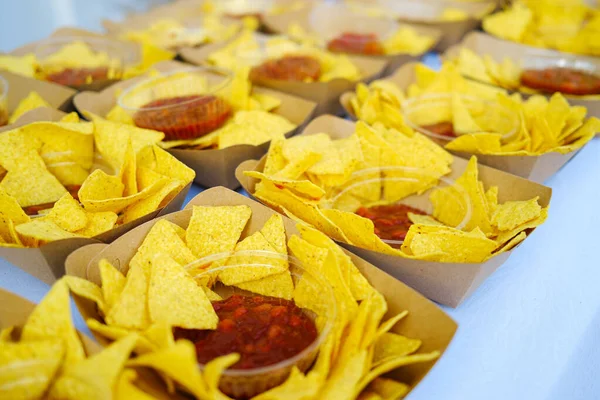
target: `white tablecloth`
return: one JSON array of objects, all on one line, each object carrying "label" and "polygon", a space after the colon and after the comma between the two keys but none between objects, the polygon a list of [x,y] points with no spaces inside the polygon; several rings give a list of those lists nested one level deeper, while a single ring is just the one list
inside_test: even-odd
[{"label": "white tablecloth", "polygon": [[[595,139],[555,176],[546,183],[554,189],[549,218],[513,255],[509,261],[481,286],[475,294],[457,309],[445,309],[460,325],[454,340],[442,359],[410,396],[411,400],[453,399],[460,400],[505,400],[509,399],[546,400],[584,400],[600,398],[600,262],[600,140]],[[85,0],[12,1],[4,10],[6,17],[0,25],[0,50],[7,51],[28,41],[42,38],[58,26],[69,24],[97,30],[102,17],[114,18],[123,12],[122,4],[140,7],[144,1],[120,0],[93,2]],[[45,294],[49,286],[0,259],[0,286],[38,303]],[[76,315],[77,328],[86,331],[85,323]],[[188,200],[202,190],[195,185],[191,190]]]}]

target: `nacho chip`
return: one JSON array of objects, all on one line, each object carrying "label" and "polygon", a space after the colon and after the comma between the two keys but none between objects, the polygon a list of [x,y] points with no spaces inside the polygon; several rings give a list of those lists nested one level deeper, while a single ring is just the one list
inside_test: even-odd
[{"label": "nacho chip", "polygon": [[379,364],[384,362],[390,358],[409,355],[417,351],[421,345],[421,341],[417,339],[411,339],[395,333],[385,333],[379,337],[375,345],[373,360],[373,364],[375,367]]},{"label": "nacho chip", "polygon": [[97,169],[91,173],[83,184],[78,193],[79,200],[84,204],[88,201],[113,199],[115,198],[119,198],[123,196],[124,186],[119,177],[106,174],[103,170]]},{"label": "nacho chip", "polygon": [[85,279],[79,278],[75,276],[65,276],[63,279],[65,280],[71,292],[79,296],[94,302],[98,307],[101,312],[106,312],[106,307],[104,299],[103,294],[100,287],[93,283]]},{"label": "nacho chip", "polygon": [[55,223],[49,220],[40,219],[36,219],[29,222],[16,226],[16,231],[24,237],[41,241],[42,242],[50,242],[65,239],[77,238],[83,236],[69,232],[61,228]]},{"label": "nacho chip", "polygon": [[131,334],[126,337],[119,340],[113,343],[98,353],[75,364],[68,365],[60,376],[54,383],[49,394],[49,399],[101,399],[112,398],[113,387],[138,338],[138,334]]},{"label": "nacho chip", "polygon": [[148,296],[148,308],[151,321],[155,323],[159,322],[178,327],[189,329],[216,329],[219,320],[210,302],[204,292],[188,274],[185,269],[165,253],[158,253],[151,259],[151,269]]},{"label": "nacho chip", "polygon": [[186,184],[194,180],[195,176],[195,172],[170,154],[164,150],[157,146],[148,146],[138,153],[138,167],[144,167],[149,168],[156,172],[165,176],[185,182]]},{"label": "nacho chip", "polygon": [[88,218],[85,212],[78,202],[68,193],[65,193],[54,205],[54,206],[46,216],[47,219],[55,223],[61,228],[69,232],[75,232],[85,228],[88,222]]},{"label": "nacho chip", "polygon": [[0,160],[8,171],[0,183],[0,187],[9,195],[15,198],[21,207],[55,202],[67,192],[60,182],[47,169],[42,159],[33,149],[25,154],[19,156],[10,164],[6,164]]},{"label": "nacho chip", "polygon": [[495,241],[486,238],[485,234],[478,228],[470,232],[461,231],[453,228],[442,226],[421,225],[415,224],[410,227],[402,246],[403,251],[408,251],[418,258],[427,257],[433,254],[437,254],[434,260],[442,262],[467,263],[475,263],[482,262],[489,257],[497,245]]},{"label": "nacho chip", "polygon": [[219,391],[219,384],[221,376],[226,369],[238,362],[240,358],[239,354],[233,353],[228,355],[215,358],[205,365],[203,374],[204,380],[208,389],[208,393],[212,398],[221,399],[227,398]]},{"label": "nacho chip", "polygon": [[142,267],[135,265],[131,266],[127,275],[127,281],[117,301],[110,310],[106,317],[106,322],[110,325],[115,325],[124,328],[142,330],[149,326],[150,320],[147,301],[148,285],[148,279]]},{"label": "nacho chip", "polygon": [[118,217],[116,213],[109,211],[102,212],[86,212],[87,222],[86,226],[82,229],[75,232],[75,233],[85,237],[94,237],[110,230],[114,228],[117,222]]},{"label": "nacho chip", "polygon": [[128,146],[126,145],[130,139],[134,151],[136,154],[145,147],[159,142],[164,139],[164,133],[140,128],[130,125],[108,121],[94,115],[91,115],[94,126],[94,137],[97,150],[102,156],[105,161],[117,172],[123,163]]},{"label": "nacho chip", "polygon": [[198,398],[207,398],[207,387],[203,379],[197,364],[196,353],[194,345],[190,342],[185,340],[179,340],[173,346],[159,350],[155,352],[143,355],[129,361],[127,365],[133,367],[138,366],[149,367],[169,377],[181,385],[188,391]]},{"label": "nacho chip", "polygon": [[383,363],[373,369],[367,374],[363,376],[358,384],[354,393],[357,395],[372,381],[377,377],[400,367],[412,364],[432,361],[440,357],[440,351],[434,351],[429,353],[397,357]]},{"label": "nacho chip", "polygon": [[65,280],[60,280],[53,285],[48,293],[36,307],[29,316],[26,323],[22,328],[21,341],[30,341],[55,338],[64,341],[66,347],[65,360],[68,363],[75,363],[84,359],[85,355],[83,348],[72,322],[69,295],[69,291]]},{"label": "nacho chip", "polygon": [[124,210],[122,223],[126,224],[160,209],[166,206],[181,190],[185,186],[185,182],[178,180],[171,180],[165,184],[159,189],[153,193],[129,206]]},{"label": "nacho chip", "polygon": [[[265,238],[260,231],[258,231],[239,242],[235,247],[235,252],[227,261],[227,266],[235,266],[244,265],[244,268],[226,268],[219,272],[218,278],[224,284],[230,286],[246,282],[255,281],[276,274],[284,272],[288,267],[286,259],[282,258],[262,256],[260,252],[276,253],[276,251]],[[241,253],[237,255],[238,252],[246,252],[257,251],[256,254]]]},{"label": "nacho chip", "polygon": [[282,178],[278,178],[274,176],[268,176],[263,173],[255,171],[245,171],[244,175],[264,181],[267,181],[279,188],[285,188],[300,195],[309,197],[317,200],[324,196],[325,191],[321,188],[308,180],[294,180]]},{"label": "nacho chip", "polygon": [[8,194],[0,187],[0,207],[1,213],[10,219],[17,225],[28,222],[30,221],[30,217],[28,217],[19,204],[16,199]]},{"label": "nacho chip", "polygon": [[[95,319],[86,319],[86,324],[90,330],[103,337],[114,341],[122,339],[132,333],[132,331],[128,329],[109,325],[105,325]],[[157,347],[145,337],[139,335],[135,347],[135,353],[141,354],[155,351]]]},{"label": "nacho chip", "polygon": [[251,215],[251,211],[248,206],[208,207],[194,206],[191,218],[186,233],[186,243],[194,255],[199,258],[214,254],[230,251],[234,249],[239,238]]},{"label": "nacho chip", "polygon": [[394,400],[403,398],[410,391],[410,386],[400,382],[391,379],[381,378],[376,378],[371,382],[367,388],[367,390],[378,394],[382,400]]},{"label": "nacho chip", "polygon": [[125,369],[118,378],[114,392],[115,400],[153,400],[156,399],[138,388],[134,383],[138,376],[135,370],[129,369]]},{"label": "nacho chip", "polygon": [[141,245],[129,263],[130,267],[136,264],[143,268],[146,272],[150,272],[150,263],[156,254],[163,253],[169,256],[183,267],[197,259],[176,231],[176,225],[163,219],[156,222],[149,231]]},{"label": "nacho chip", "polygon": [[0,342],[0,397],[4,399],[35,399],[42,398],[50,385],[52,380],[62,364],[65,348],[60,338],[46,340],[24,341],[18,343]]},{"label": "nacho chip", "polygon": [[536,197],[528,201],[508,201],[498,206],[492,215],[492,224],[501,231],[511,230],[527,222],[535,219],[539,217],[542,209],[538,202],[539,197]]}]

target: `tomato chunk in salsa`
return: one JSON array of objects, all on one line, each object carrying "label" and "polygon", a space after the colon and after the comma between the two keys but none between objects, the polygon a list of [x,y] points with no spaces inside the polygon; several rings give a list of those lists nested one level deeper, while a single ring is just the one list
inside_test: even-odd
[{"label": "tomato chunk in salsa", "polygon": [[426,131],[439,135],[446,136],[452,138],[457,137],[454,131],[453,122],[442,122],[436,124],[421,126],[420,128]]},{"label": "tomato chunk in salsa", "polygon": [[254,80],[261,79],[269,79],[291,81],[317,81],[321,75],[321,66],[318,60],[310,56],[294,55],[289,55],[282,58],[273,60],[269,60],[260,65],[253,68],[250,74],[250,78]]},{"label": "tomato chunk in salsa", "polygon": [[384,49],[382,45],[379,41],[376,34],[371,33],[369,34],[363,34],[348,32],[346,32],[330,41],[327,46],[328,50],[335,52],[370,55],[384,55]]},{"label": "tomato chunk in salsa", "polygon": [[104,67],[97,68],[67,68],[59,72],[46,75],[46,80],[59,84],[75,88],[101,80],[107,80],[109,73],[108,68]]},{"label": "tomato chunk in salsa", "polygon": [[158,99],[146,104],[134,114],[133,119],[137,127],[162,131],[165,135],[165,140],[172,140],[193,139],[209,133],[221,127],[229,118],[232,114],[232,107],[225,99],[212,95],[191,95]]},{"label": "tomato chunk in salsa", "polygon": [[[34,205],[22,208],[25,213],[30,216],[37,215],[40,211],[52,208],[55,203],[46,203],[44,204]],[[78,192],[81,187],[80,185],[67,185],[65,187],[70,194],[75,200],[79,201]]]},{"label": "tomato chunk in salsa", "polygon": [[585,71],[560,67],[554,67],[538,70],[532,69],[523,71],[521,78],[521,84],[530,88],[549,93],[560,92],[565,94],[578,95],[591,95],[600,94],[600,77]]},{"label": "tomato chunk in salsa", "polygon": [[307,314],[292,301],[264,296],[244,296],[235,294],[225,300],[212,302],[213,307],[217,314],[220,321],[216,330],[195,330],[175,329],[175,335],[177,339],[183,338],[192,341],[195,345],[199,363],[206,363],[217,357],[233,353],[240,353],[240,360],[231,367],[237,369],[251,369],[272,365],[290,358],[298,354],[312,344],[317,337],[318,333],[314,322]]},{"label": "tomato chunk in salsa", "polygon": [[[375,234],[383,240],[389,240],[400,241],[404,240],[409,229],[412,224],[407,213],[422,215],[426,215],[426,213],[416,208],[401,204],[395,204],[391,205],[384,205],[369,207],[361,207],[355,213],[374,222],[375,230]],[[399,247],[399,245],[394,245],[391,247]]]}]

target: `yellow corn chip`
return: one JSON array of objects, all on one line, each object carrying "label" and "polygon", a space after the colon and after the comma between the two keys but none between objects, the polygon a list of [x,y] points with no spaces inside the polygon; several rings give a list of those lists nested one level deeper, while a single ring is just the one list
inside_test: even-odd
[{"label": "yellow corn chip", "polygon": [[66,347],[65,360],[67,364],[74,363],[84,359],[85,355],[83,348],[72,322],[70,305],[69,292],[66,281],[60,280],[53,285],[48,293],[28,317],[26,324],[22,328],[21,341],[30,341],[55,338],[64,341]]},{"label": "yellow corn chip", "polygon": [[198,367],[195,348],[191,342],[184,340],[179,340],[173,346],[140,356],[128,362],[128,366],[140,366],[149,367],[169,377],[181,385],[188,391],[198,398],[207,398],[207,388]]},{"label": "yellow corn chip", "polygon": [[392,400],[401,399],[410,391],[410,386],[400,382],[391,379],[383,378],[379,377],[374,379],[367,388],[367,390],[374,392],[378,394],[382,400]]},{"label": "yellow corn chip", "polygon": [[[128,329],[109,325],[105,325],[94,319],[89,319],[85,321],[90,330],[103,337],[114,341],[122,339],[132,333],[132,331]],[[138,338],[135,347],[135,352],[141,354],[156,351],[156,346],[143,336],[138,336]]]},{"label": "yellow corn chip", "polygon": [[176,225],[166,220],[158,220],[150,230],[134,256],[130,262],[130,266],[137,264],[149,273],[150,269],[150,264],[155,255],[164,252],[183,267],[197,259],[179,235],[175,227]]},{"label": "yellow corn chip", "polygon": [[103,294],[100,287],[93,283],[85,279],[79,278],[75,276],[65,276],[64,279],[69,287],[70,291],[79,296],[94,302],[102,313],[106,313],[106,307],[104,299]]},{"label": "yellow corn chip", "polygon": [[134,370],[126,369],[121,374],[118,378],[114,392],[115,396],[115,400],[153,400],[156,398],[140,390],[133,382],[137,379],[137,374]]},{"label": "yellow corn chip", "polygon": [[475,263],[484,261],[493,252],[497,245],[495,241],[486,238],[482,231],[477,228],[471,232],[465,232],[452,228],[442,226],[420,225],[415,224],[410,227],[403,244],[402,248],[406,253],[406,249],[417,258],[427,257],[433,254],[438,254],[435,261],[462,263]]},{"label": "yellow corn chip", "polygon": [[97,169],[91,173],[82,186],[78,193],[79,199],[82,203],[89,201],[119,198],[123,196],[124,186],[119,177],[106,174],[103,170]]},{"label": "yellow corn chip", "polygon": [[110,345],[100,352],[75,364],[67,366],[61,375],[54,383],[49,394],[49,399],[101,399],[112,398],[113,387],[138,338],[138,334],[131,334],[126,337],[119,340]]},{"label": "yellow corn chip", "polygon": [[110,310],[106,318],[106,322],[110,325],[114,325],[125,328],[142,330],[149,326],[150,320],[148,313],[147,295],[148,291],[148,279],[143,269],[135,264],[131,266],[127,275],[127,281],[117,301]]},{"label": "yellow corn chip", "polygon": [[87,216],[85,212],[78,202],[68,193],[65,193],[55,204],[48,214],[46,218],[54,222],[61,228],[70,232],[75,232],[85,228],[88,222]]},{"label": "yellow corn chip", "polygon": [[192,215],[186,233],[186,243],[196,257],[200,258],[213,254],[225,252],[233,250],[239,238],[251,215],[251,209],[247,206],[211,207],[204,207],[194,206]]},{"label": "yellow corn chip", "polygon": [[204,292],[180,265],[165,253],[158,253],[151,260],[151,275],[148,296],[148,306],[151,320],[155,323],[159,322],[188,329],[216,329],[219,320],[210,302]]},{"label": "yellow corn chip", "polygon": [[385,333],[379,337],[376,343],[373,358],[373,365],[376,366],[381,363],[392,357],[406,356],[417,351],[421,345],[421,341],[417,339],[411,339],[395,333]]},{"label": "yellow corn chip", "polygon": [[103,212],[97,212],[93,213],[89,212],[86,213],[87,223],[85,227],[75,233],[85,237],[94,237],[110,230],[114,228],[114,227],[117,222],[118,217],[116,213],[109,211]]},{"label": "yellow corn chip", "polygon": [[62,229],[55,223],[49,220],[37,219],[26,223],[16,226],[16,231],[21,235],[25,237],[38,240],[44,242],[50,242],[64,239],[68,239],[81,237],[80,235],[72,233]]},{"label": "yellow corn chip", "polygon": [[225,370],[237,362],[240,358],[239,354],[233,353],[228,355],[215,358],[205,365],[203,375],[210,397],[217,399],[225,399],[226,397],[219,391],[219,384],[221,376]]},{"label": "yellow corn chip", "polygon": [[538,202],[539,197],[536,197],[528,201],[509,201],[502,204],[497,207],[492,216],[492,224],[501,231],[511,230],[527,222],[535,219],[539,217],[542,209]]},{"label": "yellow corn chip", "polygon": [[37,340],[28,342],[24,341],[18,343],[0,342],[0,398],[7,399],[38,399],[43,397],[62,363],[65,350],[63,343],[57,338],[50,340]]}]

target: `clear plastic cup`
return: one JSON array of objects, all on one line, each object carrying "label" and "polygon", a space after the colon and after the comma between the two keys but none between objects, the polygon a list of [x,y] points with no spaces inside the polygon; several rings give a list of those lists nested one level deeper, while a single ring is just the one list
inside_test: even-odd
[{"label": "clear plastic cup", "polygon": [[319,3],[312,7],[309,18],[310,29],[323,40],[325,45],[330,51],[337,52],[372,55],[380,55],[384,53],[382,42],[390,37],[399,29],[399,25],[395,20],[383,16],[375,18],[360,12],[354,8],[343,4]]},{"label": "clear plastic cup", "polygon": [[[126,66],[133,64],[139,60],[139,53],[131,46],[119,41],[102,38],[79,36],[49,38],[43,41],[35,49],[35,54],[41,76],[46,80],[77,89],[87,89],[105,86],[116,80],[121,79]],[[87,60],[56,60],[55,55],[65,47],[66,46],[81,43],[86,46],[97,59],[91,63]]]},{"label": "clear plastic cup", "polygon": [[[444,93],[423,96],[410,99],[403,103],[402,108],[406,123],[412,128],[428,136],[438,143],[444,145],[458,137],[453,131],[452,114],[452,102],[453,94]],[[519,114],[493,101],[481,99],[474,96],[459,94],[460,99],[481,129],[477,132],[463,132],[462,134],[485,132],[501,134],[503,140],[509,139],[520,130],[521,118]]]},{"label": "clear plastic cup", "polygon": [[[313,309],[308,309],[298,302],[297,307],[302,308],[306,315],[315,322],[318,330],[316,339],[302,351],[292,357],[270,365],[248,369],[239,369],[231,368],[224,371],[220,381],[220,389],[226,394],[235,398],[249,398],[272,388],[285,381],[294,366],[305,373],[312,364],[318,353],[320,346],[328,335],[336,317],[337,307],[333,291],[331,287],[322,276],[316,273],[314,267],[304,266],[297,258],[283,254],[265,251],[240,251],[213,255],[188,264],[186,268],[199,284],[207,285],[225,300],[235,294],[246,296],[258,296],[256,294],[243,290],[235,286],[227,286],[218,279],[220,274],[225,272],[240,271],[254,268],[262,271],[272,269],[277,273],[281,273],[280,265],[287,263],[295,291],[299,287],[309,290],[314,304]],[[204,365],[198,364],[202,370]]]},{"label": "clear plastic cup", "polygon": [[275,4],[275,0],[218,0],[215,4],[217,12],[223,13],[228,16],[234,17],[255,16],[259,17],[270,11]]},{"label": "clear plastic cup", "polygon": [[223,126],[232,114],[232,108],[228,101],[230,94],[233,75],[231,71],[213,67],[194,67],[188,69],[178,70],[156,77],[144,80],[126,90],[118,99],[118,105],[129,113],[138,127],[160,131],[165,133],[165,140],[181,140],[192,139],[203,136]]},{"label": "clear plastic cup", "polygon": [[[457,216],[455,224],[449,226],[459,229],[463,229],[471,218],[472,208],[468,194],[462,186],[451,179],[446,177],[439,177],[431,172],[424,169],[409,167],[376,167],[356,171],[345,184],[329,189],[321,206],[325,208],[337,209],[349,212],[361,213],[360,209],[384,206],[383,212],[388,211],[387,206],[405,205],[404,211],[426,215],[432,215],[434,208],[430,196],[433,191],[450,187],[456,189],[448,191],[453,203],[460,212]],[[401,218],[398,213],[393,219],[394,225],[387,222],[374,220],[376,232],[382,241],[395,248],[400,248],[404,240],[404,236],[412,223],[406,218]],[[377,232],[380,228],[383,232]]]},{"label": "clear plastic cup", "polygon": [[8,99],[9,85],[7,81],[0,75],[0,126],[3,126],[7,124],[9,119],[8,108]]},{"label": "clear plastic cup", "polygon": [[587,95],[600,95],[600,63],[596,62],[595,63],[585,57],[561,53],[551,52],[540,50],[529,50],[518,63],[522,71],[521,82],[522,87],[549,94],[556,92],[557,85],[562,86],[555,77],[550,76],[546,77],[536,77],[531,81],[522,73],[535,72],[539,73],[545,70],[570,70],[584,74],[597,80],[595,84],[589,84],[585,87],[581,86],[568,85],[564,85],[560,92],[566,95],[572,95],[576,96]]},{"label": "clear plastic cup", "polygon": [[376,2],[382,10],[398,19],[410,21],[420,21],[425,22],[440,21],[444,21],[444,12],[448,10],[460,11],[466,15],[464,19],[471,18],[480,18],[494,9],[496,5],[494,1],[489,1],[466,2],[454,0],[376,0]]}]

